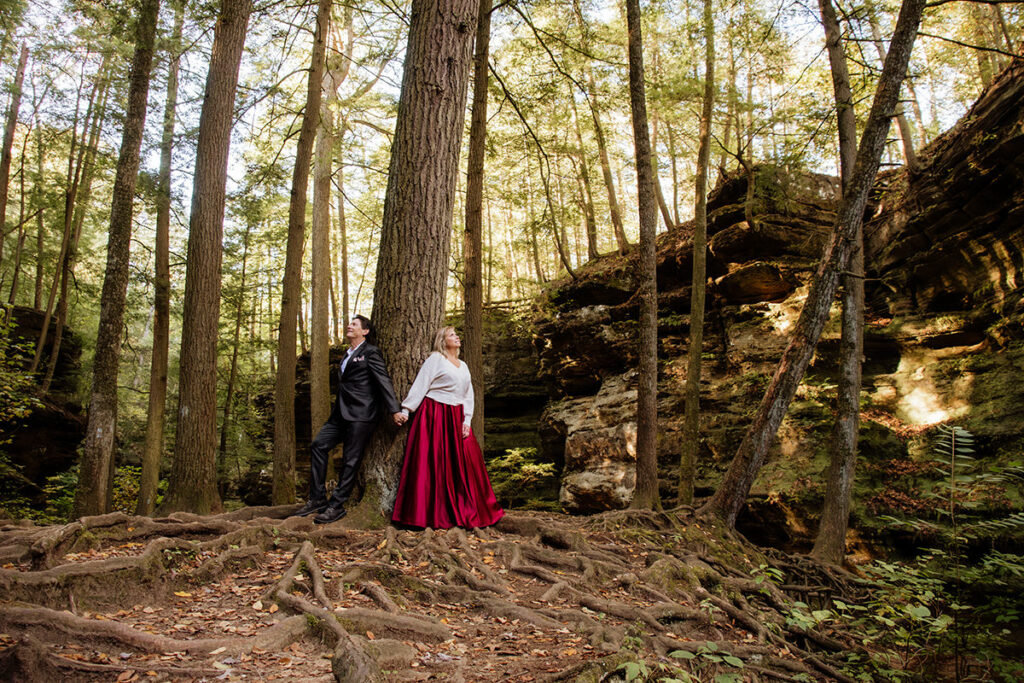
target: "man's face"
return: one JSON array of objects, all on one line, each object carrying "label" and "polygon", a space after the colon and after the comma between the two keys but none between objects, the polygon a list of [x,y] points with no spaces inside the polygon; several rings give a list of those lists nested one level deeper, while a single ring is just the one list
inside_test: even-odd
[{"label": "man's face", "polygon": [[357,318],[353,318],[347,326],[346,329],[346,337],[352,345],[356,345],[363,341],[367,334],[367,330],[364,328],[361,320]]}]

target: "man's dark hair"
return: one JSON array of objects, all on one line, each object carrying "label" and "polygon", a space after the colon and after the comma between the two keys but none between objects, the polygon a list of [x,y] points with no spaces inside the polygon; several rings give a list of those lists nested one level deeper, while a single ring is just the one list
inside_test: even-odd
[{"label": "man's dark hair", "polygon": [[373,329],[370,319],[365,316],[361,315],[356,315],[352,318],[360,321],[362,326],[367,332],[367,334],[371,333]]}]

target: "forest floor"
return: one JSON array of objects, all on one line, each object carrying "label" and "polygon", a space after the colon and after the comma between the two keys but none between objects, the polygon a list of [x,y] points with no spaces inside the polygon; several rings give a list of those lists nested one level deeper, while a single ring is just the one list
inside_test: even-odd
[{"label": "forest floor", "polygon": [[845,655],[860,649],[851,636],[791,618],[801,604],[810,611],[857,590],[850,578],[813,562],[759,549],[693,518],[684,509],[666,513],[617,512],[584,518],[535,513],[510,512],[496,527],[470,531],[360,530],[339,523],[315,527],[308,518],[286,517],[295,507],[245,509],[207,518],[181,513],[160,520],[113,513],[58,526],[1,525],[0,543],[0,680],[37,681],[423,681],[597,681],[647,671],[649,676],[712,681],[853,680],[838,670]]}]

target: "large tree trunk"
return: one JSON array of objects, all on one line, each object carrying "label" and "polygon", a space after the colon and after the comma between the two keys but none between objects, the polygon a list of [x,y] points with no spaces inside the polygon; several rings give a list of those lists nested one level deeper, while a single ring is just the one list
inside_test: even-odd
[{"label": "large tree trunk", "polygon": [[296,325],[301,298],[301,267],[304,242],[307,189],[316,125],[320,112],[326,40],[330,17],[330,0],[319,0],[316,31],[307,88],[307,100],[297,145],[289,211],[289,223],[282,293],[278,346],[278,362],[275,391],[275,412],[273,486],[272,500],[275,505],[295,503],[295,414],[294,407],[296,360]]},{"label": "large tree trunk", "polygon": [[163,455],[169,345],[170,287],[169,245],[171,170],[182,31],[184,16],[184,1],[176,0],[175,15],[169,49],[167,92],[163,120],[163,128],[160,148],[161,154],[156,200],[157,208],[154,253],[155,260],[153,341],[149,389],[147,423],[142,456],[142,466],[136,515],[151,515],[155,508],[159,477],[160,462]]},{"label": "large tree trunk", "polygon": [[138,172],[155,38],[159,0],[141,0],[136,30],[136,42],[129,80],[129,91],[120,152],[112,195],[105,277],[102,291],[99,327],[93,364],[93,380],[89,404],[86,437],[80,461],[79,479],[74,506],[74,516],[96,515],[108,512],[111,504],[117,410],[117,386],[123,317],[126,298],[134,195]]},{"label": "large tree trunk", "polygon": [[3,247],[6,235],[6,212],[8,200],[9,181],[14,135],[18,120],[24,74],[28,58],[28,50],[27,45],[23,43],[21,49],[11,96],[0,154],[0,263],[3,258]]},{"label": "large tree trunk", "polygon": [[[472,28],[477,22],[478,0],[413,0],[405,66],[391,157],[374,294],[373,318],[381,346],[399,397],[409,388],[443,319],[453,209],[472,49]],[[377,515],[393,506],[405,432],[382,426],[368,449],[365,471],[366,490],[361,507],[365,514]]]},{"label": "large tree trunk", "polygon": [[721,517],[729,526],[733,526],[797,388],[802,379],[828,316],[840,275],[855,248],[857,232],[861,227],[869,193],[879,166],[882,154],[924,5],[924,0],[904,0],[859,148],[854,171],[843,196],[832,238],[827,246],[791,339],[756,413],[718,489],[701,510],[702,514]]},{"label": "large tree trunk", "polygon": [[[856,461],[860,406],[864,292],[863,273],[864,269],[862,230],[858,229],[848,272],[842,275],[842,326],[840,348],[840,369],[837,396],[837,414],[831,445],[831,461],[827,472],[826,491],[819,527],[812,554],[825,562],[840,564],[845,556],[845,543]],[[831,70],[837,108],[841,180],[844,188],[852,175],[856,159],[856,120],[845,51],[841,39],[841,29],[831,0],[819,0]]]},{"label": "large tree trunk", "polygon": [[638,348],[639,368],[637,413],[636,474],[636,486],[631,507],[642,509],[661,509],[658,485],[657,437],[658,422],[657,403],[658,368],[656,259],[657,201],[646,102],[640,6],[638,0],[626,0],[628,37],[629,86],[637,175],[640,235],[639,248],[640,282],[638,291],[640,312]]},{"label": "large tree trunk", "polygon": [[229,147],[240,61],[253,0],[221,0],[199,126],[188,243],[180,363],[179,405],[174,450],[168,491],[159,510],[164,513],[182,510],[205,514],[221,509],[216,479],[217,417],[216,369],[221,287],[222,237]]},{"label": "large tree trunk", "polygon": [[483,258],[482,220],[488,86],[488,66],[491,0],[479,0],[473,67],[473,91],[467,171],[464,250],[465,260],[464,358],[471,373],[475,401],[472,428],[482,449],[484,443],[483,323],[482,319],[483,297]]},{"label": "large tree trunk", "polygon": [[699,404],[706,294],[707,222],[707,179],[710,162],[710,139],[715,87],[714,76],[715,48],[712,0],[704,0],[703,25],[706,44],[704,98],[700,123],[697,165],[695,183],[695,197],[691,307],[690,312],[688,361],[684,397],[685,413],[682,440],[678,504],[689,505],[693,503],[694,481],[699,443]]}]

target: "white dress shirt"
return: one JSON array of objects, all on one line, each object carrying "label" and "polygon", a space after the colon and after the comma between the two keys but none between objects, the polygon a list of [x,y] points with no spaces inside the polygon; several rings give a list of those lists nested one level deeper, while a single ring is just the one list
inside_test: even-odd
[{"label": "white dress shirt", "polygon": [[350,347],[347,351],[346,355],[342,362],[341,367],[341,373],[343,374],[349,361],[349,360],[354,353],[366,340],[360,342],[360,344],[354,347]]}]

